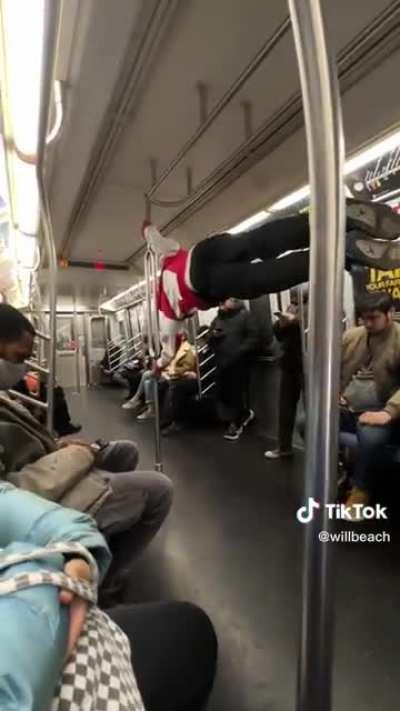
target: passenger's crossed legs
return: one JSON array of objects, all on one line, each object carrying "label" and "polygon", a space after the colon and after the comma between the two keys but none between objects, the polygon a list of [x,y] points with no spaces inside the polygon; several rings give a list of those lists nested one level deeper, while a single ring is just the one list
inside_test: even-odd
[{"label": "passenger's crossed legs", "polygon": [[144,550],[160,529],[171,508],[173,497],[173,486],[171,480],[161,473],[150,471],[135,471],[138,461],[138,451],[136,445],[129,441],[117,441],[110,444],[99,453],[95,461],[96,468],[101,469],[104,477],[109,481],[112,492],[95,516],[99,527],[109,541],[113,554],[113,562],[107,578],[107,585],[113,586],[116,578],[122,587],[122,580],[126,578],[132,563]]}]

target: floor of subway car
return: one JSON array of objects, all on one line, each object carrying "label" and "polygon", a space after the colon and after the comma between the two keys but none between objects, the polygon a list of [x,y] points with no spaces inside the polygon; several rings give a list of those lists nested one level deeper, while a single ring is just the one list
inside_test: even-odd
[{"label": "floor of subway car", "polygon": [[[225,442],[218,431],[191,431],[163,441],[164,470],[175,484],[175,500],[173,510],[162,531],[134,567],[129,594],[130,602],[167,599],[189,600],[202,606],[212,618],[218,634],[220,648],[217,680],[207,707],[207,711],[293,711],[296,685],[301,575],[301,527],[294,515],[301,502],[302,454],[284,463],[266,461],[262,456],[265,443],[258,437],[255,429],[246,433],[239,443]],[[400,651],[398,546],[399,534],[393,530],[391,544],[337,544],[336,591],[337,598],[334,685],[334,711],[382,711],[398,707],[398,662]],[[73,415],[83,423],[83,434],[92,438],[132,438],[139,444],[141,456],[140,468],[151,468],[154,460],[153,431],[150,423],[136,423],[131,413],[121,410],[122,391],[93,389],[69,398]]]}]

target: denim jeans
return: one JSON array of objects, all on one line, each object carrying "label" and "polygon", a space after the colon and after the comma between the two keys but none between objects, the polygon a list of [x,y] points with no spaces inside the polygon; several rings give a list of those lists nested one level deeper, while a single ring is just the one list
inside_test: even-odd
[{"label": "denim jeans", "polygon": [[[400,444],[400,435],[399,424],[397,421],[391,422],[386,425],[376,426],[358,424],[358,418],[355,414],[341,408],[340,415],[340,423],[339,428],[340,432],[348,432],[357,436],[358,444],[354,469],[352,480],[353,485],[365,491],[370,491],[373,487],[376,476],[386,459],[383,449],[388,444]],[[304,439],[305,431],[305,418],[300,418],[297,425],[299,432]]]},{"label": "denim jeans", "polygon": [[363,490],[370,491],[373,486],[375,477],[379,469],[380,464],[383,458],[382,448],[394,441],[398,430],[398,426],[396,422],[391,422],[386,425],[375,426],[359,424],[357,416],[352,413],[342,410],[340,414],[340,431],[353,433],[357,435],[358,445],[354,471],[352,479],[354,485]]}]

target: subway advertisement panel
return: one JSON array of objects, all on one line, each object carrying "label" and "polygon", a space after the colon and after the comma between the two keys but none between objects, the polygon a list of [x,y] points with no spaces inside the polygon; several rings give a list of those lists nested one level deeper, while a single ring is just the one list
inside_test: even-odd
[{"label": "subway advertisement panel", "polygon": [[375,293],[381,291],[385,291],[391,295],[394,303],[395,310],[400,313],[400,264],[398,268],[391,270],[380,270],[375,268],[361,267],[354,267],[352,270],[355,303],[357,304],[357,300],[363,295],[367,293]]}]

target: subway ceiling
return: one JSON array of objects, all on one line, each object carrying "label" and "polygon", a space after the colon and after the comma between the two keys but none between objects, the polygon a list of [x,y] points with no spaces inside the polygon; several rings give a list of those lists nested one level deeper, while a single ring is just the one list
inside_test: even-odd
[{"label": "subway ceiling", "polygon": [[[117,272],[79,276],[75,269],[64,269],[59,287],[67,292],[75,281],[87,289],[93,280],[112,292],[141,275],[143,255],[139,227],[146,214],[146,194],[156,182],[153,199],[169,206],[151,206],[151,218],[185,244],[193,244],[211,231],[227,228],[306,182],[307,166],[297,67],[285,0],[117,0],[68,0],[63,4],[56,75],[63,83],[65,115],[61,136],[47,155],[47,176],[58,254],[72,260],[99,260],[130,265],[130,271],[116,277]],[[329,37],[339,61],[347,151],[352,152],[400,121],[397,89],[400,46],[400,3],[380,0],[324,0]],[[169,172],[173,160],[196,132],[199,136]],[[213,111],[217,115],[203,131],[204,123]],[[241,82],[246,67],[249,76]]]}]

